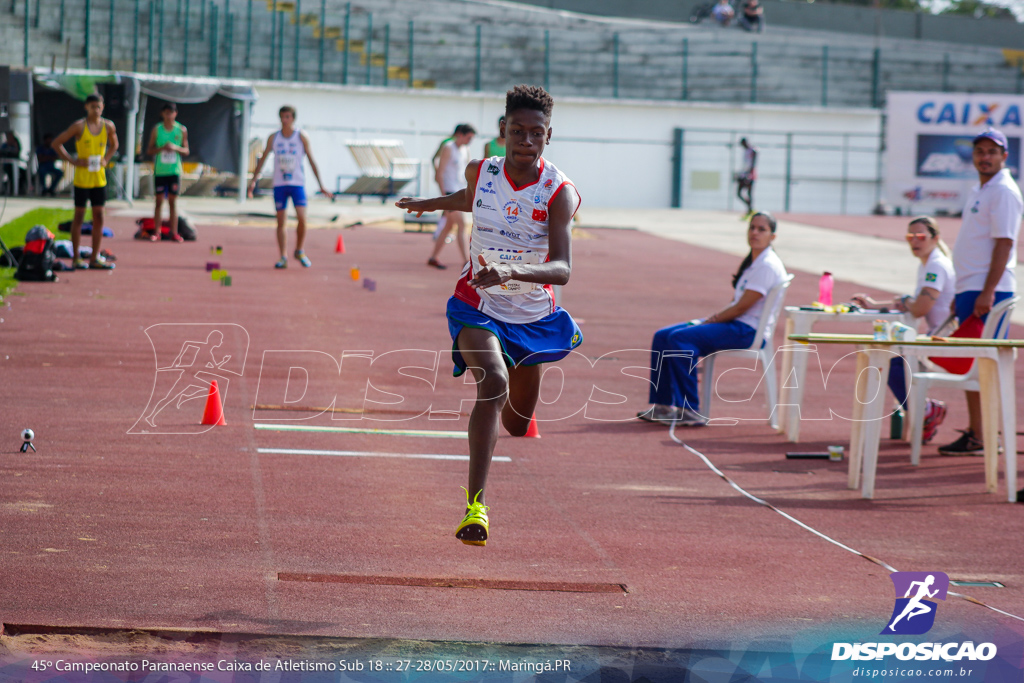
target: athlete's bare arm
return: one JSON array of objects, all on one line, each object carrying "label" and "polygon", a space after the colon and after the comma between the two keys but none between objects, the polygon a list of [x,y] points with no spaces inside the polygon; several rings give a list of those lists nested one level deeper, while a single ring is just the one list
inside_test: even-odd
[{"label": "athlete's bare arm", "polygon": [[272,133],[268,138],[264,151],[257,163],[256,167],[253,172],[252,178],[248,187],[248,196],[251,198],[259,178],[259,175],[267,159],[273,150],[273,142],[277,133]]},{"label": "athlete's bare arm", "polygon": [[732,321],[742,315],[763,297],[761,293],[750,290],[746,290],[738,302],[712,315],[705,319],[704,323],[719,323]]},{"label": "athlete's bare arm", "polygon": [[471,212],[473,208],[473,199],[476,191],[475,184],[480,161],[471,161],[466,168],[467,187],[448,195],[429,199],[417,199],[405,196],[396,202],[397,207],[405,209],[410,213],[416,213],[418,217],[425,212],[429,212],[437,210]]},{"label": "athlete's bare arm", "polygon": [[88,167],[88,159],[77,159],[72,157],[64,148],[64,143],[81,135],[85,122],[84,118],[77,121],[70,126],[55,139],[51,145],[61,159],[77,167]]},{"label": "athlete's bare arm", "polygon": [[119,148],[119,142],[115,127],[112,121],[104,120],[104,124],[107,128],[108,133],[107,138],[107,148],[106,153],[103,159],[103,166],[107,166]]},{"label": "athlete's bare arm", "polygon": [[156,147],[157,133],[157,127],[153,126],[147,147],[146,154],[150,156],[155,156],[160,150]]},{"label": "athlete's bare arm", "polygon": [[311,169],[320,187],[321,193],[333,201],[334,197],[333,193],[326,189],[320,178],[319,171],[312,153],[310,145],[305,133],[300,131],[300,138],[304,146],[305,154],[308,159]]},{"label": "athlete's bare arm", "polygon": [[188,131],[186,127],[182,126],[182,146],[173,145],[173,143],[170,144],[172,150],[178,152],[183,157],[189,156],[190,152],[188,137]]},{"label": "athlete's bare arm", "polygon": [[501,284],[511,279],[541,284],[564,285],[569,281],[571,270],[571,222],[575,207],[575,193],[564,189],[555,196],[548,207],[549,215],[549,258],[546,263],[514,265],[503,263],[487,263],[481,254],[479,258],[479,266],[474,277],[467,283],[472,287],[485,288]]}]

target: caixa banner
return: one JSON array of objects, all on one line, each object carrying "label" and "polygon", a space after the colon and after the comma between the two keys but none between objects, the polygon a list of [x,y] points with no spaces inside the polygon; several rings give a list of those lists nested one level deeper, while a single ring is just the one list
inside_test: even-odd
[{"label": "caixa banner", "polygon": [[990,127],[1001,130],[1007,137],[1009,149],[1006,164],[1019,183],[1021,137],[1023,133],[1024,96],[970,93],[889,92],[887,97],[886,122],[885,200],[889,205],[900,208],[906,213],[961,212],[969,188],[979,180],[972,161],[973,137]]}]

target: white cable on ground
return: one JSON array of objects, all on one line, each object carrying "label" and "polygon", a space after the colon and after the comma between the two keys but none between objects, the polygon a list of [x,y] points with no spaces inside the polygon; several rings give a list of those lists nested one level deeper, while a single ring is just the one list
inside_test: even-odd
[{"label": "white cable on ground", "polygon": [[[708,468],[744,496],[756,503],[770,509],[804,529],[825,540],[847,551],[857,555],[891,572],[898,571],[886,562],[860,552],[820,532],[766,501],[751,494],[738,485],[712,463],[705,455],[691,447],[678,438],[675,433],[676,423],[672,421],[670,425],[669,436],[674,442],[682,446],[701,459]],[[1020,621],[1024,621],[1022,617],[1012,614],[991,606],[974,598],[948,590],[947,595],[958,597],[1003,615]]]}]

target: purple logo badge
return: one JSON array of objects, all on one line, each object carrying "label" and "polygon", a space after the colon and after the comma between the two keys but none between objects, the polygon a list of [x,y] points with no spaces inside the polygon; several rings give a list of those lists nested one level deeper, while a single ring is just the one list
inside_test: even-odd
[{"label": "purple logo badge", "polygon": [[894,585],[896,598],[893,612],[886,627],[880,634],[920,635],[930,630],[934,623],[937,607],[935,600],[946,600],[949,583],[949,577],[943,572],[894,572],[889,575]]}]

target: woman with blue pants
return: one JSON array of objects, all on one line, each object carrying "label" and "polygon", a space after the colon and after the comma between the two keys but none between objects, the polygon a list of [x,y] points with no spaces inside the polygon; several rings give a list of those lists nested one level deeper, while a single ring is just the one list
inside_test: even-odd
[{"label": "woman with blue pants", "polygon": [[776,220],[768,212],[758,212],[751,217],[747,234],[750,251],[733,277],[734,297],[727,307],[703,319],[676,324],[657,330],[652,341],[650,402],[652,407],[636,416],[642,420],[667,424],[673,422],[685,426],[703,426],[707,420],[701,415],[698,395],[697,364],[699,359],[717,351],[749,348],[753,342],[765,302],[764,298],[773,287],[787,277],[785,268],[771,245],[775,238]]}]

